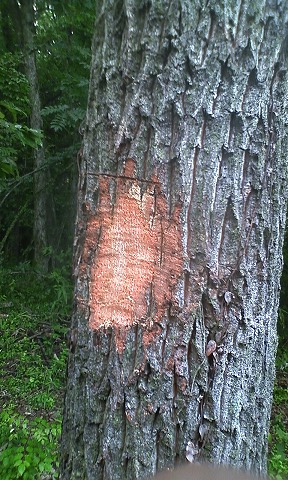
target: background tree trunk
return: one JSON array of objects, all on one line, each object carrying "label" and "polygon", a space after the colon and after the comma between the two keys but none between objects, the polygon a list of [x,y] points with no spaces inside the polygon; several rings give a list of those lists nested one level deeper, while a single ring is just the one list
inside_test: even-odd
[{"label": "background tree trunk", "polygon": [[284,3],[236,1],[153,1],[145,2],[100,1],[93,51],[89,104],[79,187],[75,258],[76,285],[62,441],[61,479],[126,479],[145,478],[168,465],[173,465],[184,459],[206,459],[262,472],[266,469],[267,440],[274,376],[274,361],[277,342],[276,328],[287,190],[287,139],[284,119],[287,96],[286,71],[286,11]]},{"label": "background tree trunk", "polygon": [[[43,273],[48,272],[48,264],[49,256],[44,252],[48,245],[47,236],[47,219],[48,221],[47,197],[49,181],[49,172],[45,162],[45,154],[44,145],[35,150],[34,157],[34,167],[35,171],[34,176],[34,226],[33,230],[34,246],[34,256],[36,267]],[[35,23],[34,3],[33,0],[21,0],[21,19],[22,27],[23,49],[25,59],[26,73],[30,86],[31,112],[30,127],[36,130],[42,130],[43,127],[41,113],[41,106],[37,74],[34,37]]]}]

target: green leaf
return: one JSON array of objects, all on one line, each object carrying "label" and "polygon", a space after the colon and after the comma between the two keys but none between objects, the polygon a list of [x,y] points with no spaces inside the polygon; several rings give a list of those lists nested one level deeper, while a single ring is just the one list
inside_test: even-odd
[{"label": "green leaf", "polygon": [[2,100],[1,102],[0,100],[0,105],[8,110],[12,117],[14,123],[16,123],[17,119],[17,114],[20,113],[24,116],[27,116],[24,111],[16,106],[12,103],[7,101]]},{"label": "green leaf", "polygon": [[41,462],[38,464],[38,468],[41,473],[44,472],[45,468],[46,464],[45,466],[45,463]]},{"label": "green leaf", "polygon": [[24,473],[26,469],[26,465],[23,463],[21,463],[18,467],[18,473],[19,471],[20,475],[24,475],[22,474]]}]

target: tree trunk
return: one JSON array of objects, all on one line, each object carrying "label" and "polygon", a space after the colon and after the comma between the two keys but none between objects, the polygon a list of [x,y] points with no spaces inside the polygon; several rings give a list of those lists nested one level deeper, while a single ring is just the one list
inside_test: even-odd
[{"label": "tree trunk", "polygon": [[[45,164],[45,154],[44,145],[35,150],[34,157],[34,225],[33,229],[34,247],[34,257],[36,266],[42,273],[46,273],[48,269],[48,264],[49,256],[44,254],[48,244],[47,239],[47,194],[49,174],[47,166]],[[36,130],[42,130],[43,126],[42,122],[40,97],[38,83],[35,53],[34,32],[35,15],[34,12],[34,4],[33,0],[21,0],[21,10],[23,49],[25,57],[26,74],[30,85],[31,113],[30,127]]]},{"label": "tree trunk", "polygon": [[187,457],[190,461],[205,459],[262,473],[266,470],[267,441],[274,375],[274,362],[277,343],[276,328],[287,190],[287,139],[284,122],[287,96],[285,47],[287,12],[283,2],[247,1],[152,0],[143,2],[102,0],[99,7],[94,44],[84,149],[79,182],[77,227],[75,239],[75,303],[72,324],[62,441],[61,479],[116,480],[145,478],[168,465],[173,466]]}]

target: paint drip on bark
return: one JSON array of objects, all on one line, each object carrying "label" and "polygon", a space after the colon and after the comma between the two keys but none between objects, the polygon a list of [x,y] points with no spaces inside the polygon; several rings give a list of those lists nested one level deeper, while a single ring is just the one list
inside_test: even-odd
[{"label": "paint drip on bark", "polygon": [[166,309],[177,302],[175,295],[177,284],[183,271],[182,237],[180,217],[181,205],[176,205],[170,216],[166,198],[160,187],[159,180],[155,177],[149,182],[140,181],[134,177],[134,161],[129,159],[126,163],[123,175],[116,177],[101,175],[99,179],[99,197],[97,215],[88,219],[83,261],[93,249],[94,254],[90,272],[89,297],[90,318],[89,327],[94,330],[111,327],[114,329],[117,348],[120,354],[123,350],[127,331],[134,324],[140,323],[144,326],[143,343],[148,345],[160,328],[157,323],[165,314]]}]

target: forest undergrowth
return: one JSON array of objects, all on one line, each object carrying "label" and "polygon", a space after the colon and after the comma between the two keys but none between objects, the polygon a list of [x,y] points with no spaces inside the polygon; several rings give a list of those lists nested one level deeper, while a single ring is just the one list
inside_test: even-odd
[{"label": "forest undergrowth", "polygon": [[59,269],[44,277],[40,277],[30,269],[27,263],[11,269],[1,269],[0,275],[0,479],[5,480],[23,479],[28,480],[56,480],[59,457],[59,443],[64,394],[67,351],[65,336],[69,328],[71,311],[71,296],[72,288],[67,276]]},{"label": "forest undergrowth", "polygon": [[[0,268],[0,479],[5,480],[56,480],[59,461],[59,439],[60,439],[67,355],[66,336],[70,324],[72,287],[67,270],[59,268],[44,277],[40,277],[25,263],[12,269]],[[288,341],[282,339],[277,359],[277,380],[275,386],[273,412],[269,437],[270,441],[269,456],[269,473],[273,479],[282,480],[288,477]],[[286,311],[282,311],[280,321],[285,322]]]}]

